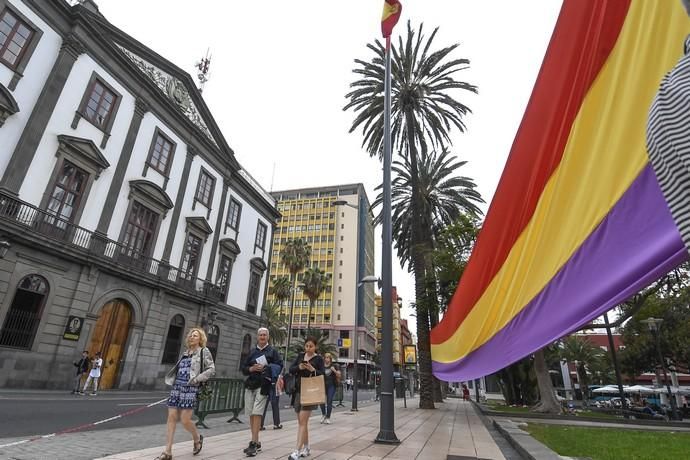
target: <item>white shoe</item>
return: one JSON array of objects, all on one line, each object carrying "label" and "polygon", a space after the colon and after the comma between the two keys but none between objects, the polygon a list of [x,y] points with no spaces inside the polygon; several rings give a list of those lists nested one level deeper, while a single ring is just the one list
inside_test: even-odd
[{"label": "white shoe", "polygon": [[288,460],[299,460],[300,456],[299,452],[298,451],[294,451],[289,455]]},{"label": "white shoe", "polygon": [[326,417],[324,414],[321,418],[320,423],[323,424],[326,419]]},{"label": "white shoe", "polygon": [[299,452],[299,456],[302,457],[308,457],[310,454],[310,448],[307,446],[306,446]]},{"label": "white shoe", "polygon": [[330,418],[326,418],[324,422],[326,424],[330,425],[331,423]]}]

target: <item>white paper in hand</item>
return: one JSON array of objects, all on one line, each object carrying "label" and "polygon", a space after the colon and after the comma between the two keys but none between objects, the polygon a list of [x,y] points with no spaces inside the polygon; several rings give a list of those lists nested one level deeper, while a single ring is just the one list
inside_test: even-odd
[{"label": "white paper in hand", "polygon": [[268,365],[267,358],[266,360],[265,355],[261,355],[256,359],[256,363],[261,365],[266,366]]}]

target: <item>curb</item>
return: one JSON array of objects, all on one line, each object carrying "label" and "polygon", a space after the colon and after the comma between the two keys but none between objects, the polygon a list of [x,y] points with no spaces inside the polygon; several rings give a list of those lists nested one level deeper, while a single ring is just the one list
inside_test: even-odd
[{"label": "curb", "polygon": [[636,426],[648,426],[676,428],[689,428],[690,424],[676,421],[668,421],[670,422],[636,419],[627,419],[623,418],[617,419],[606,419],[582,416],[570,416],[547,414],[531,413],[533,412],[517,413],[513,412],[509,413],[505,412],[495,411],[488,409],[484,405],[473,402],[485,416],[509,418],[512,417],[533,419],[538,420],[559,420],[575,422],[588,422],[596,424],[616,424]]},{"label": "curb", "polygon": [[524,459],[531,460],[560,460],[564,458],[535,439],[528,433],[519,428],[515,422],[509,420],[501,421],[494,419],[493,422],[494,427],[504,436],[513,447]]}]

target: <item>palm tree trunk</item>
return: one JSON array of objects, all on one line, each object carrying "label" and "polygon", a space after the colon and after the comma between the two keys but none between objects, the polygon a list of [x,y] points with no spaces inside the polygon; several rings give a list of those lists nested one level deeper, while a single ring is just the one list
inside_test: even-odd
[{"label": "palm tree trunk", "polygon": [[[435,409],[433,393],[433,378],[431,362],[430,333],[428,297],[426,282],[425,258],[422,246],[424,229],[422,227],[420,218],[414,218],[411,230],[410,249],[415,281],[415,294],[417,309],[417,330],[419,357],[420,400],[419,407],[423,409]],[[409,108],[405,113],[405,121],[408,139],[408,151],[411,166],[410,170],[412,191],[411,196],[412,213],[416,217],[421,217],[421,199],[419,189],[419,177],[416,146],[414,136],[415,125],[413,116]]]},{"label": "palm tree trunk", "polygon": [[534,412],[556,414],[561,414],[561,406],[556,399],[553,387],[544,355],[543,348],[535,353],[534,364],[540,396],[540,402],[532,409]]},{"label": "palm tree trunk", "polygon": [[313,307],[314,302],[310,299],[309,310],[308,318],[307,331],[309,331],[311,326],[310,327],[311,321],[311,315]]},{"label": "palm tree trunk", "polygon": [[291,294],[291,301],[289,310],[288,327],[286,345],[284,360],[287,363],[290,344],[292,333],[292,327],[294,307],[296,290],[296,273],[290,275],[293,277],[293,286]]}]

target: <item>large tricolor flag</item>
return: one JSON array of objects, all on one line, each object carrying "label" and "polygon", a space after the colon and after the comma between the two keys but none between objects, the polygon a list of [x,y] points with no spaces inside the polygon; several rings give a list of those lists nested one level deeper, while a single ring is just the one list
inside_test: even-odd
[{"label": "large tricolor flag", "polygon": [[676,63],[683,51],[683,39],[690,30],[690,23],[680,1],[565,0],[532,94],[495,195],[473,253],[444,318],[431,334],[434,375],[444,380],[461,381],[490,374],[560,338],[612,308],[687,259],[686,252],[650,166],[645,147],[645,131],[648,110],[664,74]]}]

